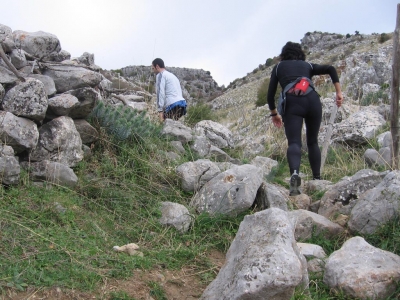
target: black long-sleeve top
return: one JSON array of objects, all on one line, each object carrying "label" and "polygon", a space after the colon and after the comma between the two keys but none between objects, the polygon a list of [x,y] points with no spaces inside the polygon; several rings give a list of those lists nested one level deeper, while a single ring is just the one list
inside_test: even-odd
[{"label": "black long-sleeve top", "polygon": [[331,78],[333,83],[339,82],[339,79],[336,70],[333,66],[329,65],[322,65],[309,63],[301,60],[283,60],[272,69],[269,86],[267,96],[268,105],[270,110],[272,110],[276,108],[274,97],[277,89],[278,81],[281,86],[283,90],[287,84],[295,80],[299,77],[306,77],[311,79],[313,75],[320,75],[329,74]]}]

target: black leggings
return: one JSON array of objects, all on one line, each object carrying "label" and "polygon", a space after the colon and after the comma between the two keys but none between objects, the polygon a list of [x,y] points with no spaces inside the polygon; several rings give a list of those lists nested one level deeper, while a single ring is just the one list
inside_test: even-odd
[{"label": "black leggings", "polygon": [[308,94],[304,96],[299,96],[287,94],[284,121],[285,132],[288,142],[287,157],[291,174],[296,170],[298,174],[299,172],[301,157],[301,152],[302,142],[301,138],[303,119],[305,120],[308,151],[309,160],[314,178],[320,178],[321,156],[321,152],[318,143],[318,135],[322,118],[322,105],[318,94],[314,90]]}]

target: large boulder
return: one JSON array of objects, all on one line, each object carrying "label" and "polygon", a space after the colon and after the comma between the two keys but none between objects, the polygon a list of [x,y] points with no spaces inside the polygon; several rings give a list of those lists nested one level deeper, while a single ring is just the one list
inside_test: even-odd
[{"label": "large boulder", "polygon": [[353,114],[347,119],[341,122],[333,125],[332,139],[334,142],[345,143],[351,145],[355,145],[366,144],[368,140],[374,138],[376,135],[377,131],[381,129],[386,123],[386,122],[382,115],[373,107],[366,107]]},{"label": "large boulder", "polygon": [[40,135],[37,147],[30,152],[30,160],[33,162],[47,160],[58,162],[70,167],[74,166],[83,159],[82,141],[73,121],[70,117],[62,116],[51,121],[40,127],[39,131]]},{"label": "large boulder", "polygon": [[342,179],[330,188],[321,199],[318,213],[328,218],[331,218],[338,214],[350,215],[351,210],[352,210],[361,194],[368,190],[373,188],[379,184],[388,172],[379,172],[367,169],[364,169],[359,171],[351,177],[346,177]]},{"label": "large boulder", "polygon": [[262,183],[262,171],[260,168],[246,164],[248,165],[237,166],[222,173],[221,173],[206,183],[201,189],[193,198],[190,205],[195,208],[200,212],[207,212],[211,214],[225,214],[234,215],[243,212],[251,207],[255,200],[257,192]]},{"label": "large boulder", "polygon": [[17,116],[24,117],[37,121],[42,121],[45,117],[48,106],[48,101],[44,85],[41,81],[33,78],[26,78],[26,81],[20,83],[14,87],[9,90],[6,94],[3,100],[2,105],[3,110],[10,112]]},{"label": "large boulder", "polygon": [[43,73],[53,79],[58,93],[62,93],[71,90],[87,87],[94,87],[98,85],[102,80],[101,74],[87,69],[82,67],[69,65],[49,65]]},{"label": "large boulder", "polygon": [[397,284],[400,280],[400,258],[399,256],[372,246],[360,237],[353,237],[344,243],[342,248],[332,253],[326,262],[324,277],[324,282],[332,289],[343,292],[347,295],[359,299],[388,299],[396,289]]},{"label": "large boulder", "polygon": [[400,184],[400,171],[396,170],[386,175],[380,184],[362,194],[352,210],[348,224],[349,229],[354,232],[359,232],[365,234],[372,234],[381,226],[400,215],[400,192],[399,188]]},{"label": "large boulder", "polygon": [[294,239],[293,229],[285,211],[275,208],[271,208],[245,217],[239,227],[237,234],[226,255],[226,261],[216,277],[206,289],[200,299],[205,300],[233,299],[238,300],[243,300],[247,299],[256,300],[272,299],[289,300],[293,295],[296,287],[305,288],[308,284],[307,264],[305,258],[300,252]]},{"label": "large boulder", "polygon": [[13,115],[11,112],[0,111],[0,138],[3,143],[10,146],[14,149],[15,153],[19,153],[25,150],[29,150],[35,148],[37,144],[39,136],[39,132],[36,124],[31,120]]},{"label": "large boulder", "polygon": [[61,49],[60,41],[55,35],[41,31],[31,33],[19,30],[13,31],[14,40],[17,42],[18,46],[29,54],[39,59],[47,59],[53,52],[58,53]]}]

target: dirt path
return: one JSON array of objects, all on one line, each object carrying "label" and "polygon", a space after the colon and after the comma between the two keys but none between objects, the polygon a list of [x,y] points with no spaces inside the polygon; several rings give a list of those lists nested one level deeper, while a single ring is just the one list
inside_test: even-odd
[{"label": "dirt path", "polygon": [[[0,300],[78,300],[97,299],[108,300],[112,294],[120,293],[124,292],[128,296],[137,300],[153,300],[157,297],[152,298],[149,283],[155,283],[162,288],[168,300],[186,300],[199,299],[199,298],[208,284],[201,281],[200,276],[203,272],[196,272],[190,268],[185,268],[178,271],[172,271],[160,269],[154,269],[150,271],[134,270],[135,275],[131,279],[123,280],[104,280],[99,289],[91,293],[72,290],[66,290],[56,287],[45,289],[29,288],[24,292],[17,292],[13,290],[6,291],[6,295],[0,295]],[[216,275],[224,263],[225,255],[220,252],[214,251],[208,256],[212,263],[212,268],[207,271],[212,271]]]}]

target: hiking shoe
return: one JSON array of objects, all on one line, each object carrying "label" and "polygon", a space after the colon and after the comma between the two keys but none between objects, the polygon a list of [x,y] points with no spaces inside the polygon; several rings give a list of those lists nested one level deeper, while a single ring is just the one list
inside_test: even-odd
[{"label": "hiking shoe", "polygon": [[301,179],[297,173],[295,172],[294,172],[290,179],[290,185],[289,196],[293,196],[300,195],[301,193],[300,188],[299,190],[301,183]]}]

